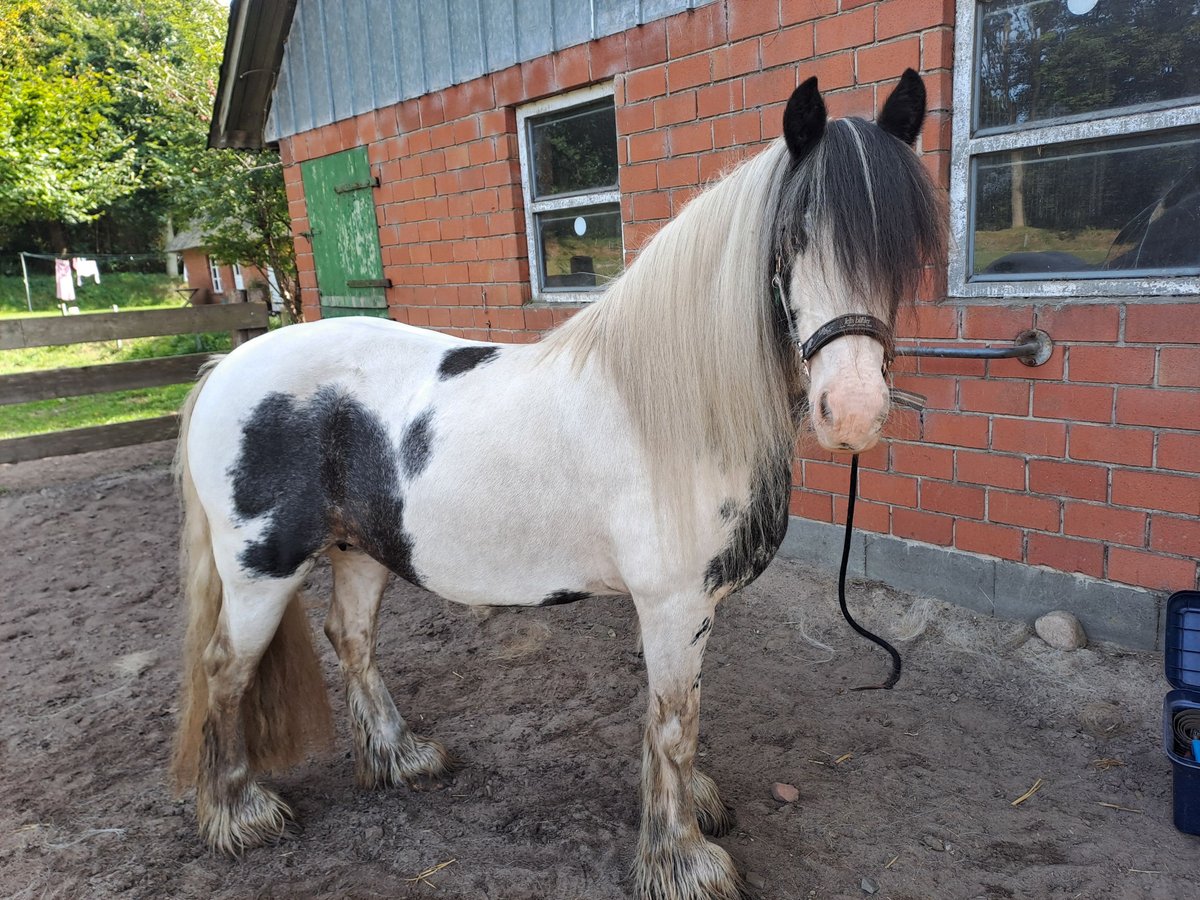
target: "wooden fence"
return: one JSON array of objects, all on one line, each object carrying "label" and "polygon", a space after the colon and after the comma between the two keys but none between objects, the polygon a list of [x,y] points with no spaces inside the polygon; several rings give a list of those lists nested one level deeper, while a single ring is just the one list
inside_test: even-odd
[{"label": "wooden fence", "polygon": [[[90,314],[76,316],[0,320],[0,350],[5,350],[154,336],[232,331],[235,345],[267,330],[268,308],[259,302],[176,309]],[[186,355],[82,367],[28,372],[0,376],[0,405],[182,383],[194,380],[200,367],[213,354],[195,353]],[[177,414],[148,419],[0,440],[0,464],[97,450],[172,438],[178,433]]]}]

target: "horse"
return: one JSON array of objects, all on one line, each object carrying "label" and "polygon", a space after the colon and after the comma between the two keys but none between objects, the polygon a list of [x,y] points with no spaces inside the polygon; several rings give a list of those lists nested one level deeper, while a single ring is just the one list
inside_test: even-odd
[{"label": "horse", "polygon": [[188,614],[180,720],[171,768],[179,790],[194,786],[199,833],[211,848],[233,854],[284,835],[294,813],[257,775],[292,764],[328,737],[331,713],[298,591],[318,556],[329,557],[334,593],[323,628],[339,659],[353,739],[357,782],[368,787],[436,787],[450,778],[456,761],[439,741],[414,733],[394,703],[375,660],[376,620],[389,572],[462,605],[550,606],[603,595],[629,596],[636,610],[649,686],[642,755],[640,830],[631,875],[633,893],[644,900],[730,900],[744,891],[728,852],[705,837],[728,833],[734,818],[712,779],[696,766],[702,659],[720,601],[757,578],[776,553],[786,529],[792,454],[802,425],[833,452],[859,452],[877,443],[890,406],[886,374],[897,310],[915,292],[923,267],[941,259],[946,238],[939,195],[912,148],[925,114],[925,85],[908,69],[888,98],[877,120],[829,119],[815,77],[797,87],[783,111],[781,136],[698,195],[648,243],[601,297],[532,345],[484,344],[380,319],[342,318],[284,328],[245,343],[204,372],[182,409],[176,471],[184,506],[181,546]]}]

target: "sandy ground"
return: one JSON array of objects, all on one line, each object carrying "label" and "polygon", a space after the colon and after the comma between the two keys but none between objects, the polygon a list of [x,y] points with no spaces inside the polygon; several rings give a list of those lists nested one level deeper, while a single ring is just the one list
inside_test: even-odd
[{"label": "sandy ground", "polygon": [[[637,820],[636,783],[645,688],[631,604],[614,599],[543,610],[505,610],[484,619],[399,582],[389,589],[382,628],[381,665],[410,721],[460,754],[467,766],[441,793],[367,792],[354,787],[344,721],[338,750],[273,780],[303,817],[304,833],[234,861],[210,856],[197,839],[191,798],[173,799],[163,780],[173,721],[181,622],[174,563],[178,515],[167,468],[170,445],[0,467],[0,692],[0,895],[15,897],[207,897],[613,898],[624,897]],[[865,897],[864,877],[886,898],[1181,898],[1198,896],[1200,843],[1170,824],[1170,767],[1160,751],[1161,669],[1159,658],[1103,646],[1066,655],[1052,650],[1019,626],[867,584],[855,584],[852,602],[864,622],[899,640],[906,673],[893,693],[846,691],[883,677],[887,659],[841,623],[830,577],[779,561],[756,583],[723,606],[705,663],[701,754],[740,823],[723,841],[761,898]],[[314,623],[328,589],[327,573],[318,568],[310,590]],[[783,805],[770,796],[774,781],[797,785],[801,800]],[[338,684],[332,653],[321,640],[330,685]],[[1040,779],[1041,788],[1017,807],[1011,804]],[[417,874],[450,862],[423,881]]]}]

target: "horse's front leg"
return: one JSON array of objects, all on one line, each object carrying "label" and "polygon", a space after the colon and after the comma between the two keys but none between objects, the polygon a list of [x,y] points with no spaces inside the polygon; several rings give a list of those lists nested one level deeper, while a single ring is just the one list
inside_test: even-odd
[{"label": "horse's front leg", "polygon": [[707,841],[701,833],[701,821],[714,830],[727,829],[732,820],[716,793],[715,784],[695,768],[701,688],[700,676],[703,653],[714,618],[715,604],[713,598],[698,593],[660,598],[636,598],[649,681],[648,716],[644,738],[641,789],[642,817],[633,877],[638,900],[735,900],[743,895],[735,866],[725,850]]}]

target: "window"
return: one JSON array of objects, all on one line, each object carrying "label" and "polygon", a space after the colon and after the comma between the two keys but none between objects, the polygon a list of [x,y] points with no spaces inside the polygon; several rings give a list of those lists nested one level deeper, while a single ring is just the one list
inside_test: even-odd
[{"label": "window", "polygon": [[212,285],[212,290],[216,293],[223,293],[223,287],[219,265],[209,256],[208,261]]},{"label": "window", "polygon": [[950,292],[958,296],[1047,296],[1193,293],[1200,289],[1200,69],[1195,63],[1195,47],[1200,46],[1200,18],[1193,3],[1175,0],[960,0],[956,52],[954,146],[951,179],[952,224],[959,248],[950,259]]},{"label": "window", "polygon": [[239,263],[232,263],[232,270],[235,290],[241,291],[245,289],[244,279],[241,267]]},{"label": "window", "polygon": [[598,86],[533,104],[518,111],[518,127],[531,276],[535,301],[588,301],[623,270],[623,248],[618,177],[615,110],[611,86]]}]

